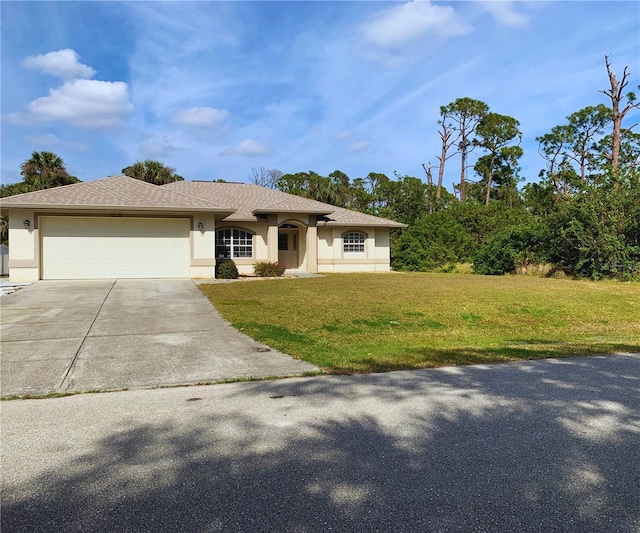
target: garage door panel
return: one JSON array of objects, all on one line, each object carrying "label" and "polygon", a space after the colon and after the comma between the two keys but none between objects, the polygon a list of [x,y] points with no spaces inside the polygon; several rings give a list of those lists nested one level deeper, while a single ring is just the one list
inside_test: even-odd
[{"label": "garage door panel", "polygon": [[42,238],[42,262],[44,279],[148,278],[170,277],[189,277],[189,221],[185,219],[150,219],[128,218],[42,217],[40,223]]}]

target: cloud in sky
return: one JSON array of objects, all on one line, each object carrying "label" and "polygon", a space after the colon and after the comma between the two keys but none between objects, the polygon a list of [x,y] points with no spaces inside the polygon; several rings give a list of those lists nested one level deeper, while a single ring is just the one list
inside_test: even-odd
[{"label": "cloud in sky", "polygon": [[478,4],[485,10],[491,14],[495,21],[506,26],[519,27],[527,25],[531,18],[526,14],[516,9],[516,2],[510,0],[494,1],[483,1]]},{"label": "cloud in sky", "polygon": [[[446,2],[440,1],[378,2],[3,2],[3,30],[0,34],[3,131],[1,162],[3,179],[13,175],[34,148],[55,150],[81,180],[114,174],[141,158],[158,158],[188,179],[246,180],[253,165],[293,172],[312,170],[325,175],[337,169],[356,179],[371,172],[423,176],[421,164],[430,162],[439,151],[438,125],[439,107],[465,96],[485,101],[493,111],[518,118],[524,131],[522,177],[535,181],[543,165],[535,139],[584,106],[607,102],[598,90],[607,86],[603,55],[610,52],[615,68],[631,67],[630,87],[638,84],[640,13],[632,2],[534,2],[502,1]],[[447,165],[445,184],[457,181],[456,157]],[[629,125],[640,120],[638,114],[629,117]],[[33,43],[33,34],[42,35],[42,42]]]},{"label": "cloud in sky", "polygon": [[453,6],[434,5],[428,0],[415,0],[403,3],[378,11],[370,21],[360,27],[365,40],[383,47],[390,47],[403,46],[428,35],[453,36],[464,35],[470,32],[472,28],[458,13]]},{"label": "cloud in sky", "polygon": [[211,128],[219,125],[229,116],[229,112],[225,109],[218,109],[210,107],[193,107],[179,111],[175,114],[173,120],[176,124],[193,128]]},{"label": "cloud in sky", "polygon": [[26,109],[37,118],[44,121],[61,121],[82,128],[111,128],[118,125],[124,117],[133,111],[133,106],[129,99],[127,83],[117,82],[79,79],[72,81],[68,81],[58,88],[49,90],[49,96],[41,97],[29,103]]},{"label": "cloud in sky", "polygon": [[144,143],[139,146],[139,151],[145,158],[156,158],[169,156],[179,148],[176,147],[166,138],[160,141],[152,141]]},{"label": "cloud in sky", "polygon": [[25,140],[41,150],[50,150],[53,148],[60,150],[70,150],[76,152],[86,152],[90,150],[89,144],[79,141],[71,141],[60,138],[54,134],[49,133],[45,134],[41,134],[26,136]]},{"label": "cloud in sky", "polygon": [[85,79],[91,78],[97,73],[94,69],[79,62],[80,57],[75,50],[69,49],[63,49],[34,56],[29,56],[24,60],[24,64],[27,68],[40,70],[42,72],[68,80],[76,79],[80,78]]},{"label": "cloud in sky", "polygon": [[226,148],[220,152],[220,156],[231,156],[238,155],[236,156],[254,157],[267,155],[271,152],[265,145],[251,139],[245,139],[236,145],[231,147]]},{"label": "cloud in sky", "polygon": [[349,150],[350,153],[357,154],[361,153],[367,149],[369,145],[370,144],[366,141],[356,141],[350,145]]}]

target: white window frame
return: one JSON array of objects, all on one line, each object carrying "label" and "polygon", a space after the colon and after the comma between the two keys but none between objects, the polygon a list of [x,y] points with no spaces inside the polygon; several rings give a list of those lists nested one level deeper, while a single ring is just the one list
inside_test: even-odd
[{"label": "white window frame", "polygon": [[343,255],[362,255],[366,254],[366,244],[368,236],[363,231],[352,230],[342,234],[342,249]]},{"label": "white window frame", "polygon": [[[250,231],[243,228],[220,228],[216,230],[215,245],[215,251],[216,259],[253,259],[254,253],[254,234]],[[228,247],[228,254],[218,252],[224,245],[225,251]],[[220,234],[223,235],[221,244]]]}]

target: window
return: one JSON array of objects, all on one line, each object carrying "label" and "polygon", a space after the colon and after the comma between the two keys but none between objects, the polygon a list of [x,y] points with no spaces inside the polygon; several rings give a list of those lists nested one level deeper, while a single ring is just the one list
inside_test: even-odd
[{"label": "window", "polygon": [[350,232],[343,234],[343,253],[365,253],[365,248],[366,237],[364,234],[357,232]]},{"label": "window", "polygon": [[253,235],[245,230],[235,229],[222,229],[217,231],[216,236],[216,258],[227,258],[231,259],[242,258],[253,258]]}]

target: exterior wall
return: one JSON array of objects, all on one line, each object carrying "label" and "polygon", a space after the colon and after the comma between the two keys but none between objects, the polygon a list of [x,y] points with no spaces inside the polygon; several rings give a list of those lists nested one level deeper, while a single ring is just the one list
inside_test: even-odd
[{"label": "exterior wall", "polygon": [[[18,282],[30,282],[40,280],[39,235],[37,220],[33,211],[25,210],[11,210],[9,214],[9,277],[11,281]],[[24,224],[25,219],[30,221],[30,225],[29,229],[25,229]]]},{"label": "exterior wall", "polygon": [[[11,281],[20,282],[29,282],[36,281],[42,278],[40,250],[39,219],[38,214],[30,210],[12,209],[9,214],[9,276]],[[191,218],[190,243],[191,256],[189,273],[192,278],[213,278],[215,270],[215,237],[216,223],[214,214],[196,214],[195,216],[183,215],[175,215],[181,218]],[[151,213],[140,215],[146,218],[163,218],[162,216]],[[79,216],[106,216],[93,213],[74,213]],[[30,220],[30,226],[28,230],[24,228],[24,220]],[[65,212],[63,216],[74,216],[73,212]],[[47,212],[45,216],[55,216],[56,213]],[[199,230],[198,225],[201,221],[204,230]],[[251,265],[250,270],[254,271]]]},{"label": "exterior wall", "polygon": [[[380,227],[325,227],[318,228],[318,272],[371,272],[390,271],[389,228]],[[366,237],[365,253],[343,253],[343,234],[352,231],[363,233]]]},{"label": "exterior wall", "polygon": [[[191,251],[190,278],[203,278],[207,279],[215,277],[215,235],[216,227],[215,216],[207,214],[199,214],[192,218],[190,231]],[[203,223],[203,230],[198,229],[198,223]]]},{"label": "exterior wall", "polygon": [[[238,258],[233,260],[237,267],[240,275],[252,275],[254,272],[254,264],[259,261],[268,261],[268,248],[267,244],[268,232],[268,226],[266,222],[219,222],[216,230],[230,228],[241,229],[253,233],[253,258],[249,259],[242,259]],[[215,232],[214,234],[214,242],[212,248],[212,252],[215,256]],[[277,248],[277,234],[276,236],[276,250]]]}]

